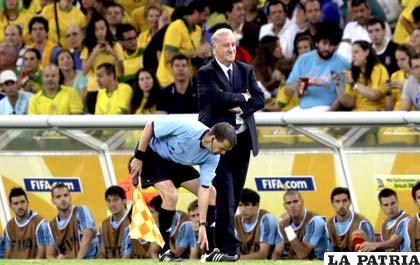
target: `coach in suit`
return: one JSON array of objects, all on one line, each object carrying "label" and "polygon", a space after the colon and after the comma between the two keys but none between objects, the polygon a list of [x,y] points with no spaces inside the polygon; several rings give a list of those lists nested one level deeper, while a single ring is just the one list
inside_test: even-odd
[{"label": "coach in suit", "polygon": [[253,113],[263,108],[264,104],[264,98],[263,93],[257,84],[254,72],[250,65],[235,61],[236,49],[236,42],[231,29],[221,28],[214,33],[211,40],[212,50],[215,58],[197,72],[197,79],[199,98],[199,120],[209,127],[219,122],[227,122],[235,126],[238,142],[232,150],[221,156],[213,183],[217,191],[216,208],[216,244],[223,252],[231,255],[238,254],[240,245],[235,236],[234,227],[234,215],[237,208],[246,178],[250,156],[250,149],[255,157],[258,153],[258,147],[256,126]]}]

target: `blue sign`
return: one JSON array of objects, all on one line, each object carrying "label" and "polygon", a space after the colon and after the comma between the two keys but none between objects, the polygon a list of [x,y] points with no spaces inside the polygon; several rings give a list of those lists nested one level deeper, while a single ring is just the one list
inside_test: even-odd
[{"label": "blue sign", "polygon": [[285,177],[255,177],[256,186],[258,191],[284,191],[288,190],[305,191],[316,191],[315,183],[312,176],[289,176]]},{"label": "blue sign", "polygon": [[57,183],[62,183],[67,186],[70,192],[82,192],[82,188],[81,183],[79,178],[24,178],[24,182],[26,191],[29,192],[50,192],[53,185]]}]

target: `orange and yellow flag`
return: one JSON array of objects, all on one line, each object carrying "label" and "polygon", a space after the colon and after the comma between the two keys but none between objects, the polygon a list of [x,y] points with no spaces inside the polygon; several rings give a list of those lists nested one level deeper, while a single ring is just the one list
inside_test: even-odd
[{"label": "orange and yellow flag", "polygon": [[133,199],[134,203],[133,204],[132,219],[130,225],[130,230],[129,235],[131,239],[137,239],[155,243],[163,247],[164,241],[157,225],[143,198],[142,194],[139,188],[134,190]]}]

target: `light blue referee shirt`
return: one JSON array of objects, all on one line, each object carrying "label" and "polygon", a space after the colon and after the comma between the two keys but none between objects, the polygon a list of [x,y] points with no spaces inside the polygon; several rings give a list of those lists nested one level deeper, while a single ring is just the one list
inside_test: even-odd
[{"label": "light blue referee shirt", "polygon": [[206,186],[210,186],[215,175],[215,171],[219,161],[220,155],[213,154],[207,149],[201,146],[201,140],[205,132],[209,130],[209,128],[200,122],[195,120],[188,121],[170,118],[167,118],[152,122],[154,126],[153,138],[149,146],[163,158],[183,165],[198,165],[200,168],[200,184]]},{"label": "light blue referee shirt", "polygon": [[[84,229],[92,229],[92,239],[87,252],[84,259],[93,259],[97,256],[99,249],[99,244],[96,231],[96,227],[92,216],[89,209],[85,206],[82,205],[77,207],[75,216],[77,220],[78,225],[77,229],[79,238],[81,241],[83,234]],[[63,229],[67,226],[71,216],[72,216],[72,212],[67,218],[63,218],[58,220],[56,219],[59,230]]]},{"label": "light blue referee shirt", "polygon": [[[52,236],[52,234],[49,228],[48,222],[44,219],[45,220],[41,221],[36,229],[36,243],[38,246],[42,246],[44,247],[53,245]],[[16,222],[17,226],[19,227],[23,227],[27,225],[32,218],[33,217],[37,215],[37,213],[33,211],[30,210],[26,216],[21,222],[15,217],[12,221]],[[6,229],[5,234],[5,249],[10,249],[11,247],[11,241]]]}]

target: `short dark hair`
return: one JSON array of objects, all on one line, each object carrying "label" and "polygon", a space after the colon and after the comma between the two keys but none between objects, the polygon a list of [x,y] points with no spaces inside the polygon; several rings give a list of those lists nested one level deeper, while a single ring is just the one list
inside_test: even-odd
[{"label": "short dark hair", "polygon": [[247,188],[244,188],[241,195],[240,200],[241,203],[246,204],[250,204],[254,206],[260,203],[260,198],[259,194],[255,191],[251,189]]},{"label": "short dark hair", "polygon": [[333,189],[331,193],[330,198],[331,202],[333,202],[334,196],[341,194],[346,194],[348,197],[350,201],[351,199],[350,193],[348,188],[342,187],[337,187]]},{"label": "short dark hair", "polygon": [[199,205],[198,207],[198,199],[197,199],[193,201],[188,205],[188,210],[187,208],[188,213],[193,211],[197,209],[198,209]]},{"label": "short dark hair", "polygon": [[362,4],[366,5],[366,7],[370,8],[370,7],[367,0],[351,0],[351,5],[352,7],[356,7],[362,5]]},{"label": "short dark hair", "polygon": [[341,41],[342,37],[342,31],[337,23],[326,21],[324,22],[318,23],[316,26],[316,34],[314,38],[314,41],[318,43],[322,40],[326,40],[330,42],[330,43],[334,45],[338,45]]},{"label": "short dark hair", "polygon": [[111,186],[106,190],[105,195],[105,201],[108,197],[109,196],[116,196],[124,200],[127,198],[126,195],[126,194],[123,188],[119,186],[113,185],[115,186]]},{"label": "short dark hair", "polygon": [[26,192],[20,187],[14,187],[16,188],[12,188],[9,194],[9,203],[11,204],[13,196],[14,197],[24,196],[27,201],[28,201],[28,198]]},{"label": "short dark hair", "polygon": [[134,30],[138,35],[137,29],[136,31],[135,27],[128,23],[125,23],[117,25],[116,30],[116,36],[117,40],[121,41],[124,40],[123,34],[125,33]]},{"label": "short dark hair", "polygon": [[415,55],[414,53],[410,60],[411,62],[411,60],[420,59],[420,53],[417,53],[416,51]]},{"label": "short dark hair", "polygon": [[420,6],[417,6],[417,7],[413,9],[412,13],[411,13],[415,23],[416,23],[420,22]]},{"label": "short dark hair", "polygon": [[109,74],[113,74],[114,78],[116,78],[117,77],[116,72],[115,66],[113,64],[109,63],[104,63],[100,64],[97,68],[97,70],[98,70],[102,68],[105,70],[106,74],[111,75]]},{"label": "short dark hair", "polygon": [[171,65],[173,65],[176,60],[183,60],[187,61],[188,64],[188,57],[185,55],[181,53],[177,53],[179,54],[174,55],[171,60]]},{"label": "short dark hair", "polygon": [[416,200],[416,193],[419,189],[420,191],[420,181],[417,181],[415,185],[412,187],[411,194],[413,199]]},{"label": "short dark hair", "polygon": [[153,208],[157,211],[159,212],[161,208],[162,203],[162,199],[160,195],[156,195],[158,196],[152,197],[154,198],[150,200],[149,205],[149,206]]},{"label": "short dark hair", "polygon": [[381,190],[378,195],[378,199],[381,204],[381,199],[384,198],[390,197],[391,196],[395,196],[398,200],[397,193],[395,191],[389,188],[385,188]]},{"label": "short dark hair", "polygon": [[287,6],[284,2],[277,0],[272,0],[274,1],[269,1],[266,9],[267,10],[267,14],[268,16],[270,12],[270,8],[275,5],[280,5],[278,4],[282,5],[283,9],[283,10],[286,14],[288,10],[287,11]]},{"label": "short dark hair", "polygon": [[226,0],[225,11],[226,14],[227,12],[231,13],[233,9],[235,4],[243,1],[240,0]]},{"label": "short dark hair", "polygon": [[53,197],[53,194],[56,189],[64,188],[68,190],[70,192],[69,188],[63,183],[57,183],[53,185],[51,189],[51,197]]},{"label": "short dark hair", "polygon": [[319,4],[320,8],[322,7],[321,0],[307,0],[307,2],[306,0],[302,6],[304,11],[306,12],[306,4],[310,2],[317,2]]},{"label": "short dark hair", "polygon": [[48,33],[49,31],[49,26],[48,22],[44,17],[40,16],[34,16],[30,21],[28,26],[29,30],[29,34],[30,33],[32,32],[32,28],[35,23],[39,23],[43,25],[46,32]]},{"label": "short dark hair", "polygon": [[34,53],[36,58],[38,59],[36,60],[41,60],[41,55],[38,49],[32,48],[27,48],[24,53],[25,54],[29,52],[30,52]]},{"label": "short dark hair", "polygon": [[194,11],[198,11],[200,13],[204,12],[206,8],[206,7],[210,8],[210,5],[208,1],[206,0],[194,0],[188,4],[186,11],[186,15],[190,15],[194,13]]},{"label": "short dark hair", "polygon": [[235,129],[232,125],[226,122],[219,122],[212,126],[210,130],[210,134],[215,136],[215,137],[218,141],[222,141],[226,140],[233,146],[237,144],[237,138],[236,134]]},{"label": "short dark hair", "polygon": [[384,31],[385,29],[385,25],[384,21],[378,18],[374,17],[373,17],[369,19],[367,23],[367,27],[372,26],[376,24],[380,24],[381,27]]},{"label": "short dark hair", "polygon": [[107,9],[112,7],[116,7],[120,8],[121,11],[124,16],[124,7],[120,4],[114,1],[106,1],[103,6]]}]

